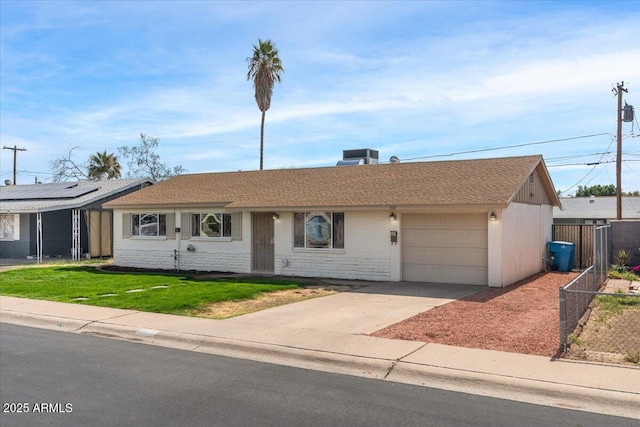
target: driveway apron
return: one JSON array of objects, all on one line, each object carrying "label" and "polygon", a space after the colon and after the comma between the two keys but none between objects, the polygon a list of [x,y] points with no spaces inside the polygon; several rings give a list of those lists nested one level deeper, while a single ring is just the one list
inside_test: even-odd
[{"label": "driveway apron", "polygon": [[245,322],[264,327],[303,329],[354,334],[369,334],[380,329],[436,307],[473,294],[486,288],[481,286],[439,284],[411,282],[388,282],[363,287],[352,291],[344,292],[269,309],[241,316],[232,320],[239,322]]}]

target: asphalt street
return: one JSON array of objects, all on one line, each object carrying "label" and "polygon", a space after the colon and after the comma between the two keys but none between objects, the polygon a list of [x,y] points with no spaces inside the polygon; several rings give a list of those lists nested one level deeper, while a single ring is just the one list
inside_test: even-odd
[{"label": "asphalt street", "polygon": [[545,426],[638,426],[638,420],[608,416],[377,380],[301,369],[91,336],[0,324],[0,426],[113,426],[132,425],[141,426],[178,425],[201,426]]}]

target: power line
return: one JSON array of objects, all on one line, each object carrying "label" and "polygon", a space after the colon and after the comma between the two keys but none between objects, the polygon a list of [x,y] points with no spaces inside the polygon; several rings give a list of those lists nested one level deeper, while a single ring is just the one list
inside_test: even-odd
[{"label": "power line", "polygon": [[609,145],[603,153],[599,160],[587,174],[576,183],[570,187],[565,190],[560,192],[560,194],[566,193],[567,192],[578,185],[592,173],[605,156],[605,153],[608,153],[613,143],[616,139],[615,136],[614,136],[610,134],[606,134],[610,136],[611,136],[611,141]]},{"label": "power line", "polygon": [[612,154],[612,152],[604,152],[600,153],[594,153],[577,155],[565,156],[555,157],[551,157],[545,158],[545,163],[546,161],[547,165],[551,162],[555,160],[563,160],[579,158],[584,157],[588,157],[592,156],[601,155]]},{"label": "power line", "polygon": [[611,134],[607,133],[601,133],[597,134],[593,134],[557,139],[541,141],[526,143],[510,145],[498,147],[479,149],[456,152],[448,154],[443,154],[427,156],[423,156],[403,159],[407,161],[431,158],[446,157],[451,157],[457,155],[500,150],[505,149],[522,147],[526,146],[546,144],[556,142],[560,142],[579,139],[589,138],[608,135],[611,136]]},{"label": "power line", "polygon": [[[601,161],[589,163],[571,163],[556,165],[547,165],[548,168],[558,167],[573,166],[596,166],[602,164],[614,163],[617,161],[615,160],[609,160],[605,161]],[[632,162],[640,162],[640,160],[623,160],[623,163]]]}]

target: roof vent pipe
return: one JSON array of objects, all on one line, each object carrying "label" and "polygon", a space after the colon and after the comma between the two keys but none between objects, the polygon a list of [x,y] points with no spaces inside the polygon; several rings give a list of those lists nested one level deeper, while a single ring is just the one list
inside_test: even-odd
[{"label": "roof vent pipe", "polygon": [[389,162],[392,164],[400,163],[400,159],[396,156],[395,155],[390,157]]}]

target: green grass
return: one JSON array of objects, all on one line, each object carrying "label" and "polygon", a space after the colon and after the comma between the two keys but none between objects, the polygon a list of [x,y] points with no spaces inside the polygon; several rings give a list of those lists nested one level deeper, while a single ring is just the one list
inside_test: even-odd
[{"label": "green grass", "polygon": [[636,296],[627,296],[605,295],[598,295],[595,299],[595,303],[600,310],[600,316],[599,321],[604,321],[612,316],[620,313],[628,309],[640,309],[640,297]]},{"label": "green grass", "polygon": [[[198,279],[183,275],[139,273],[127,273],[103,271],[90,266],[55,266],[42,268],[27,268],[11,270],[0,273],[0,295],[119,308],[161,313],[186,314],[204,309],[211,302],[251,299],[258,293],[297,288],[298,284],[293,281],[274,280],[265,278],[237,279]],[[144,289],[142,292],[127,293],[128,290]],[[80,302],[76,298],[89,298]],[[167,287],[154,289],[157,285]],[[114,296],[102,296],[106,294],[117,294]]]},{"label": "green grass", "polygon": [[640,277],[631,271],[622,271],[610,270],[608,274],[609,279],[610,278],[617,279],[623,279],[631,281],[638,280],[640,280]]}]

